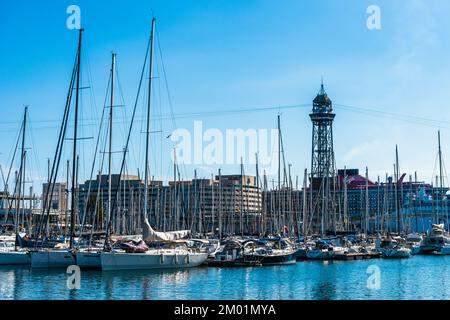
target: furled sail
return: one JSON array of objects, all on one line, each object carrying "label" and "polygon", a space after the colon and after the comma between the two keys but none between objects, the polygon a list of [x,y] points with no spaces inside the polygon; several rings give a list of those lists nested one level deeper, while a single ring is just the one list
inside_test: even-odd
[{"label": "furled sail", "polygon": [[164,232],[159,232],[154,230],[150,225],[147,218],[144,219],[143,230],[143,240],[146,241],[172,241],[182,239],[186,237],[190,234],[191,230],[184,230]]}]

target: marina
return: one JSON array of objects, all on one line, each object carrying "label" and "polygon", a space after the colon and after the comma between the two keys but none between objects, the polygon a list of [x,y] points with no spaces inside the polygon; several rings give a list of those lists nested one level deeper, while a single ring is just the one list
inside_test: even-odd
[{"label": "marina", "polygon": [[[351,106],[338,101],[347,95],[362,101],[377,101],[381,92],[367,99],[356,96],[363,91],[356,85],[342,87],[346,79],[332,80],[314,71],[314,79],[301,84],[301,99],[309,99],[305,104],[234,109],[227,105],[237,97],[231,92],[218,100],[229,109],[192,112],[191,106],[209,99],[208,76],[214,79],[212,67],[195,87],[185,77],[191,59],[202,65],[195,53],[179,50],[176,44],[186,31],[175,28],[167,34],[166,14],[157,20],[152,11],[152,17],[145,16],[145,30],[132,25],[126,31],[134,42],[128,54],[126,45],[105,53],[104,48],[115,43],[89,24],[74,26],[60,56],[61,64],[54,96],[46,98],[53,106],[46,111],[56,120],[40,118],[34,106],[26,105],[19,109],[20,120],[4,123],[13,126],[15,134],[0,142],[9,153],[0,159],[0,300],[408,300],[413,299],[450,300],[450,184],[446,170],[448,140],[445,113],[442,120]],[[364,116],[386,117],[391,121],[409,121],[417,127],[401,130],[397,125],[365,122]],[[259,87],[247,101],[254,101],[266,91],[277,90],[244,82],[232,89]],[[35,129],[37,124],[51,122],[51,139]],[[171,87],[174,81],[177,94],[190,93],[177,103]],[[419,143],[414,139],[425,134],[433,138]],[[105,95],[102,106],[94,95]],[[267,65],[276,62],[270,59],[255,65]],[[209,118],[214,118],[219,129],[212,127]],[[267,116],[256,116],[256,112],[272,112]],[[277,95],[273,103],[283,102],[282,96]],[[225,61],[214,60],[217,69]],[[179,114],[174,113],[174,104],[179,105]],[[381,139],[384,131],[393,133]],[[218,92],[227,87],[220,83]]]}]

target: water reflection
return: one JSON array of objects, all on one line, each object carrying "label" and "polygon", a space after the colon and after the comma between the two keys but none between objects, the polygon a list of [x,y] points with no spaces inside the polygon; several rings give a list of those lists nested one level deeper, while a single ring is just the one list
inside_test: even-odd
[{"label": "water reflection", "polygon": [[[163,270],[110,271],[106,272],[81,270],[81,288],[77,290],[68,290],[66,269],[32,269],[28,267],[0,266],[0,299],[170,299],[312,299],[316,300],[347,299],[450,299],[450,257],[416,256],[405,260],[382,260],[352,261],[328,263],[309,261],[290,266],[255,267],[247,268],[203,268]],[[367,289],[367,267],[373,264],[377,265],[381,272],[381,288],[377,290]]]},{"label": "water reflection", "polygon": [[16,287],[18,283],[16,279],[16,274],[15,270],[8,267],[1,267],[0,270],[0,290],[1,294],[3,297],[3,299],[16,299],[17,295],[16,294]]},{"label": "water reflection", "polygon": [[[178,287],[187,287],[189,276],[189,270],[175,270],[136,270],[100,272],[102,281],[104,284],[105,299],[151,299],[159,296],[162,298],[173,299],[172,294],[176,293]],[[181,296],[177,298],[183,299]]]},{"label": "water reflection", "polygon": [[[336,273],[336,266],[334,262],[323,261],[322,266],[318,268],[318,279],[312,289],[312,295],[311,299],[316,300],[330,300],[335,299],[336,295],[336,280],[337,282]],[[328,266],[328,264],[332,264]]]}]

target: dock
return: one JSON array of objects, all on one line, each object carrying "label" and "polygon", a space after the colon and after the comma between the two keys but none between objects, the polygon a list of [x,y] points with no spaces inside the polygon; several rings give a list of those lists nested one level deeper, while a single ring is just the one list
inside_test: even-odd
[{"label": "dock", "polygon": [[372,259],[381,258],[381,253],[379,252],[367,252],[363,253],[336,253],[333,258],[333,260],[343,260],[347,261],[352,260],[361,260]]}]

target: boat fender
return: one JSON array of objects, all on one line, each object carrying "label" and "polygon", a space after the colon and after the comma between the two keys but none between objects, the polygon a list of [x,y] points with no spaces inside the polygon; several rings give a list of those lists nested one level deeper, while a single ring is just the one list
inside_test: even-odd
[{"label": "boat fender", "polygon": [[187,264],[191,263],[190,262],[189,252],[186,257]]},{"label": "boat fender", "polygon": [[164,262],[164,255],[162,252],[160,258],[160,263],[163,264]]},{"label": "boat fender", "polygon": [[174,255],[174,263],[177,264],[178,264],[178,260],[176,252]]}]

